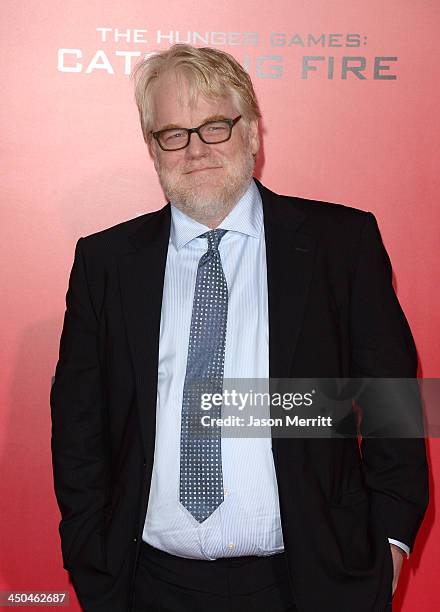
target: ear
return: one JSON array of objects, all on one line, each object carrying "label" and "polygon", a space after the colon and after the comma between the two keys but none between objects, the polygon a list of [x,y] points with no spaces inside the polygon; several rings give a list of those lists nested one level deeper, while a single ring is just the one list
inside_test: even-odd
[{"label": "ear", "polygon": [[259,131],[258,126],[258,120],[256,119],[249,122],[249,140],[252,154],[255,155],[257,154],[260,147]]}]

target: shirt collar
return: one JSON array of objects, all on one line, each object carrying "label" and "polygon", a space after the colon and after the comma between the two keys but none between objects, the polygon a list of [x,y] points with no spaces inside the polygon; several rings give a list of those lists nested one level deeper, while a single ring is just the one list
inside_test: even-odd
[{"label": "shirt collar", "polygon": [[[237,232],[257,238],[260,236],[263,224],[263,213],[260,193],[253,179],[250,183],[246,191],[231,211],[218,227],[224,229]],[[170,239],[177,250],[205,232],[210,230],[210,228],[198,222],[187,215],[180,210],[171,202],[171,218]]]}]

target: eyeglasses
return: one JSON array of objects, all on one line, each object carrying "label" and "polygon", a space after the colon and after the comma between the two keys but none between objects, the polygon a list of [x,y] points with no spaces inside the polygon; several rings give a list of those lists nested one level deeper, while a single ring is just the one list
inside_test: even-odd
[{"label": "eyeglasses", "polygon": [[197,133],[200,139],[206,144],[216,144],[228,141],[231,137],[232,129],[242,116],[240,115],[234,119],[225,119],[214,121],[209,121],[195,128],[175,128],[162,130],[151,133],[158,143],[161,149],[165,151],[174,151],[182,149],[189,145],[190,139],[192,133]]}]

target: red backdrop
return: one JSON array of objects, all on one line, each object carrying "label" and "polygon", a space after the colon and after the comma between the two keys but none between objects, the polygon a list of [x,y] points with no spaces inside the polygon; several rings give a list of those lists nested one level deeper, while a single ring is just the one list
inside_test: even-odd
[{"label": "red backdrop", "polygon": [[[25,1],[4,0],[1,26],[3,179],[1,241],[3,297],[1,375],[3,379],[0,418],[1,502],[2,506],[0,590],[70,590],[73,611],[79,608],[62,566],[57,528],[59,517],[53,493],[50,457],[50,383],[55,367],[74,246],[78,238],[159,207],[165,202],[141,135],[128,71],[139,56],[178,41],[226,49],[246,66],[253,79],[263,114],[263,148],[257,175],[273,190],[303,197],[338,202],[374,212],[394,267],[396,289],[413,331],[420,355],[420,377],[434,377],[440,374],[440,360],[434,342],[439,330],[440,294],[435,276],[440,237],[436,200],[439,184],[439,85],[436,40],[440,14],[438,0],[372,0],[368,1],[278,0],[257,5],[251,0],[204,3],[188,0],[147,3],[142,0]],[[440,610],[440,595],[437,588],[439,526],[434,522],[436,490],[431,482],[431,504],[410,561],[405,563],[396,600],[396,610]],[[440,446],[437,439],[428,440],[428,450],[433,479],[440,470]]]}]

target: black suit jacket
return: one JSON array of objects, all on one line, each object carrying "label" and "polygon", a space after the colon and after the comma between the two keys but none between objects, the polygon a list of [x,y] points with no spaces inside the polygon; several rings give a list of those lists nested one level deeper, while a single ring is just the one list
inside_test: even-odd
[{"label": "black suit jacket", "polygon": [[[78,240],[66,298],[66,310],[54,383],[51,393],[53,468],[56,494],[62,516],[60,527],[63,560],[84,609],[91,612],[128,612],[147,505],[154,453],[159,334],[162,292],[170,228],[170,204],[164,208]],[[391,284],[391,266],[373,215],[350,207],[277,195],[257,181],[263,203],[266,245],[269,313],[269,368],[271,377],[416,377],[417,357],[412,335]],[[387,536],[412,546],[428,502],[427,468],[424,439],[363,439],[361,454],[356,438],[310,439],[273,439],[273,453],[278,483],[282,526],[292,586],[299,612],[333,610],[340,612],[382,610],[391,596],[392,562]]]}]

